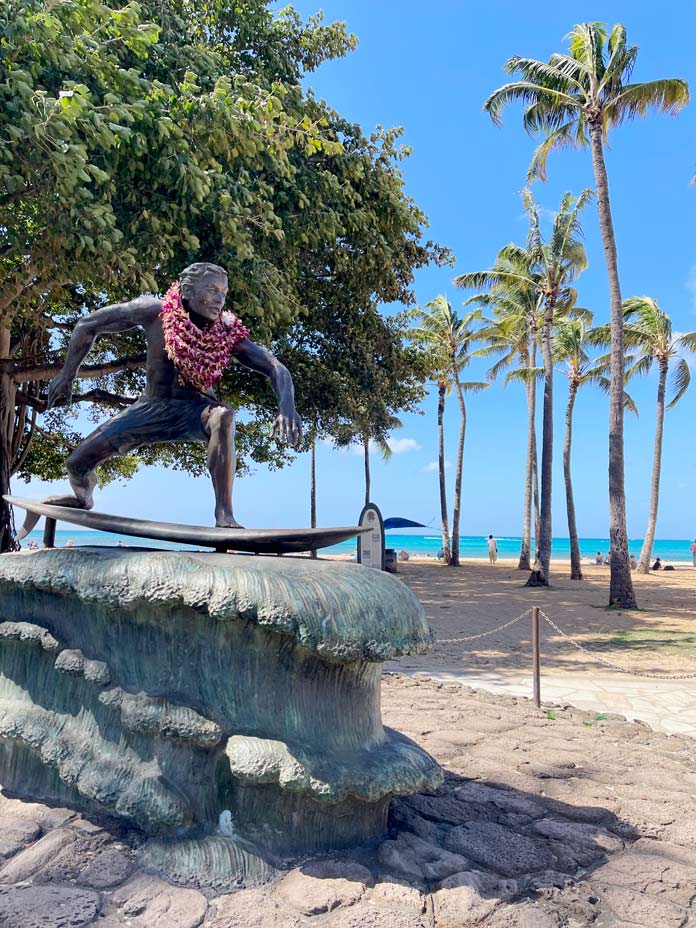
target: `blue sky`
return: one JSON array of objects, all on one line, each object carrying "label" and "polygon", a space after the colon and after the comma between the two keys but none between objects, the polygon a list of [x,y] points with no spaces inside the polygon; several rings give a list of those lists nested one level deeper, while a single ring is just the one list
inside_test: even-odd
[{"label": "blue sky", "polygon": [[[506,80],[501,66],[512,53],[543,59],[563,46],[563,37],[577,20],[623,21],[630,41],[640,46],[635,80],[679,76],[696,83],[692,37],[696,11],[691,0],[676,0],[662,16],[646,1],[563,4],[543,0],[531,7],[506,0],[418,3],[407,0],[327,0],[322,5],[328,20],[345,20],[361,44],[348,58],[326,64],[307,81],[317,94],[364,127],[402,125],[414,155],[405,163],[406,190],[430,217],[429,236],[454,250],[456,270],[428,268],[416,276],[416,296],[421,304],[444,292],[456,306],[466,295],[452,285],[453,274],[488,266],[501,246],[524,238],[526,225],[519,194],[535,142],[522,132],[519,108],[506,110],[504,128],[495,128],[481,106],[487,95]],[[614,131],[607,157],[624,297],[646,293],[658,299],[679,332],[696,330],[695,187],[688,184],[696,169],[696,103],[675,120],[657,114]],[[520,534],[525,440],[525,407],[522,387],[495,385],[469,401],[462,522],[462,534]],[[423,415],[404,416],[404,427],[394,434],[395,452],[388,463],[373,455],[373,498],[387,516],[399,514],[438,524],[437,473],[429,467],[436,458],[435,398],[423,402]],[[146,517],[208,523],[212,512],[212,492],[207,479],[147,468],[126,486],[110,486],[98,494],[97,509]],[[587,537],[607,534],[607,410],[605,398],[588,387],[577,403],[573,468],[579,533]],[[663,476],[658,538],[684,538],[696,536],[694,481],[696,384],[666,419]],[[306,525],[309,518],[309,463],[305,455],[283,471],[270,473],[262,469],[238,482],[235,493],[237,518],[250,527]],[[631,386],[641,417],[628,417],[626,428],[626,476],[629,534],[637,538],[644,531],[650,479],[656,382],[650,377]],[[354,523],[364,494],[361,457],[324,446],[318,453],[319,523],[325,525]],[[535,196],[546,210],[553,211],[566,189],[576,193],[593,183],[589,152],[559,152],[549,159],[549,183],[533,185]],[[595,206],[586,210],[585,227],[590,266],[578,282],[581,300],[599,322],[608,320],[608,292]],[[554,535],[567,535],[560,455],[566,383],[560,374],[556,382],[556,467],[554,477]],[[446,419],[448,460],[455,464],[458,418],[453,399]],[[294,5],[304,17],[317,11],[314,3],[302,1]],[[485,363],[471,367],[469,379],[482,379]],[[45,486],[33,483],[29,495],[44,493]]]}]

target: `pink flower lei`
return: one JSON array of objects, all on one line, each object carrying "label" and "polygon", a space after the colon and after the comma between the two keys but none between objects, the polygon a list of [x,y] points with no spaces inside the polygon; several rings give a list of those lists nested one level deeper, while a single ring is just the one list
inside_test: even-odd
[{"label": "pink flower lei", "polygon": [[164,296],[161,314],[166,353],[177,369],[180,383],[190,385],[204,393],[220,378],[228,365],[232,351],[237,344],[249,335],[249,331],[232,312],[223,312],[213,324],[204,330],[199,329],[191,319],[183,304],[180,291],[180,285],[177,280],[170,287]]}]

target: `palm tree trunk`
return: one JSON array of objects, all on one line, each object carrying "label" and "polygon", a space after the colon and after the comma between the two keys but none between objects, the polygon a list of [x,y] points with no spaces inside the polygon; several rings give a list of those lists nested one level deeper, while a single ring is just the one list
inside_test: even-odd
[{"label": "palm tree trunk", "polygon": [[533,446],[532,458],[533,470],[533,497],[534,519],[535,558],[538,561],[538,548],[540,533],[540,508],[539,491],[538,468],[538,462],[536,440],[536,424],[535,424],[532,438]]},{"label": "palm tree trunk", "polygon": [[369,435],[363,437],[364,459],[365,483],[365,506],[370,502],[371,483],[370,472],[369,441]]},{"label": "palm tree trunk", "polygon": [[624,378],[625,372],[623,314],[616,245],[610,204],[608,180],[603,149],[602,125],[601,118],[590,121],[590,135],[593,167],[596,185],[599,222],[609,280],[611,345],[609,408],[609,484],[610,582],[609,605],[624,608],[637,608],[629,561],[624,476]]},{"label": "palm tree trunk", "polygon": [[[14,527],[11,507],[1,497],[10,492],[10,479],[12,439],[14,430],[16,382],[9,374],[0,374],[0,554],[20,548],[14,537]],[[2,326],[0,330],[0,359],[8,359],[10,350],[10,330]]]},{"label": "palm tree trunk", "polygon": [[[536,384],[529,380],[526,384],[527,408],[527,445],[525,475],[525,486],[523,516],[523,524],[521,548],[518,564],[518,570],[531,570],[530,554],[531,550],[531,527],[534,469],[534,460],[535,442],[534,429]],[[534,364],[530,355],[527,359],[527,368],[532,368]]]},{"label": "palm tree trunk", "polygon": [[463,467],[463,458],[466,429],[466,408],[463,390],[456,371],[454,371],[454,382],[460,409],[460,424],[455,483],[452,528],[452,540],[450,566],[459,566],[460,521],[461,509],[461,494]]},{"label": "palm tree trunk", "polygon": [[554,369],[551,345],[551,334],[556,300],[549,296],[546,300],[544,319],[542,329],[542,351],[544,371],[544,384],[542,438],[541,483],[541,498],[539,528],[539,534],[537,539],[538,561],[527,582],[528,586],[549,585],[552,527],[551,496],[552,492],[553,434],[553,379]]},{"label": "palm tree trunk", "polygon": [[[314,436],[311,443],[310,452],[310,523],[312,528],[316,528],[317,524],[316,486],[316,439]],[[317,550],[315,549],[310,552],[310,558],[316,559],[318,556]]]},{"label": "palm tree trunk", "polygon": [[444,431],[444,416],[446,392],[446,383],[438,383],[438,405],[437,410],[438,432],[438,458],[439,480],[440,500],[442,527],[442,537],[443,559],[445,566],[450,564],[451,556],[446,489],[445,470]]},{"label": "palm tree trunk", "polygon": [[571,569],[570,580],[582,580],[583,576],[581,566],[579,545],[577,531],[571,472],[571,457],[573,414],[578,387],[577,383],[571,379],[569,385],[568,401],[566,410],[565,437],[563,456],[563,464],[566,498],[566,505],[569,536]]},{"label": "palm tree trunk", "polygon": [[665,402],[666,383],[668,371],[668,361],[664,359],[659,361],[659,375],[657,399],[656,425],[654,443],[654,448],[651,493],[647,527],[637,569],[642,573],[649,573],[651,559],[655,535],[659,501],[659,497]]}]

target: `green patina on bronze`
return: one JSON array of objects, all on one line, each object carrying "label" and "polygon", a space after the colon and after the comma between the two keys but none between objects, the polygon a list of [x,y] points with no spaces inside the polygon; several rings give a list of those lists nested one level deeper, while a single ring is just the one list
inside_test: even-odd
[{"label": "green patina on bronze", "polygon": [[431,646],[431,633],[420,605],[407,586],[389,575],[352,564],[319,560],[119,549],[76,548],[3,555],[0,559],[0,706],[0,784],[30,798],[51,799],[120,818],[151,836],[145,858],[172,877],[191,870],[212,854],[218,862],[238,859],[229,842],[243,840],[244,873],[230,874],[230,885],[262,877],[269,865],[297,855],[369,842],[384,833],[390,798],[437,786],[442,781],[438,765],[412,741],[382,726],[379,689],[383,661],[402,654],[421,653]]}]

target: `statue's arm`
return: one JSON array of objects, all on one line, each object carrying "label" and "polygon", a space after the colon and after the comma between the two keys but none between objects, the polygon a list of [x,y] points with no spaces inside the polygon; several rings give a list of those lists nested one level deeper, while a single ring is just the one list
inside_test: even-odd
[{"label": "statue's arm", "polygon": [[245,366],[268,377],[278,400],[279,412],[274,425],[274,432],[278,438],[294,447],[298,445],[302,432],[300,420],[295,408],[293,381],[287,368],[268,350],[245,338],[235,346],[233,353],[236,359]]},{"label": "statue's arm", "polygon": [[122,332],[139,325],[146,325],[154,319],[161,309],[161,302],[153,297],[143,297],[129,302],[109,305],[80,319],[73,330],[63,367],[49,385],[47,408],[51,408],[59,398],[65,397],[70,398],[73,382],[81,364],[99,335]]}]

